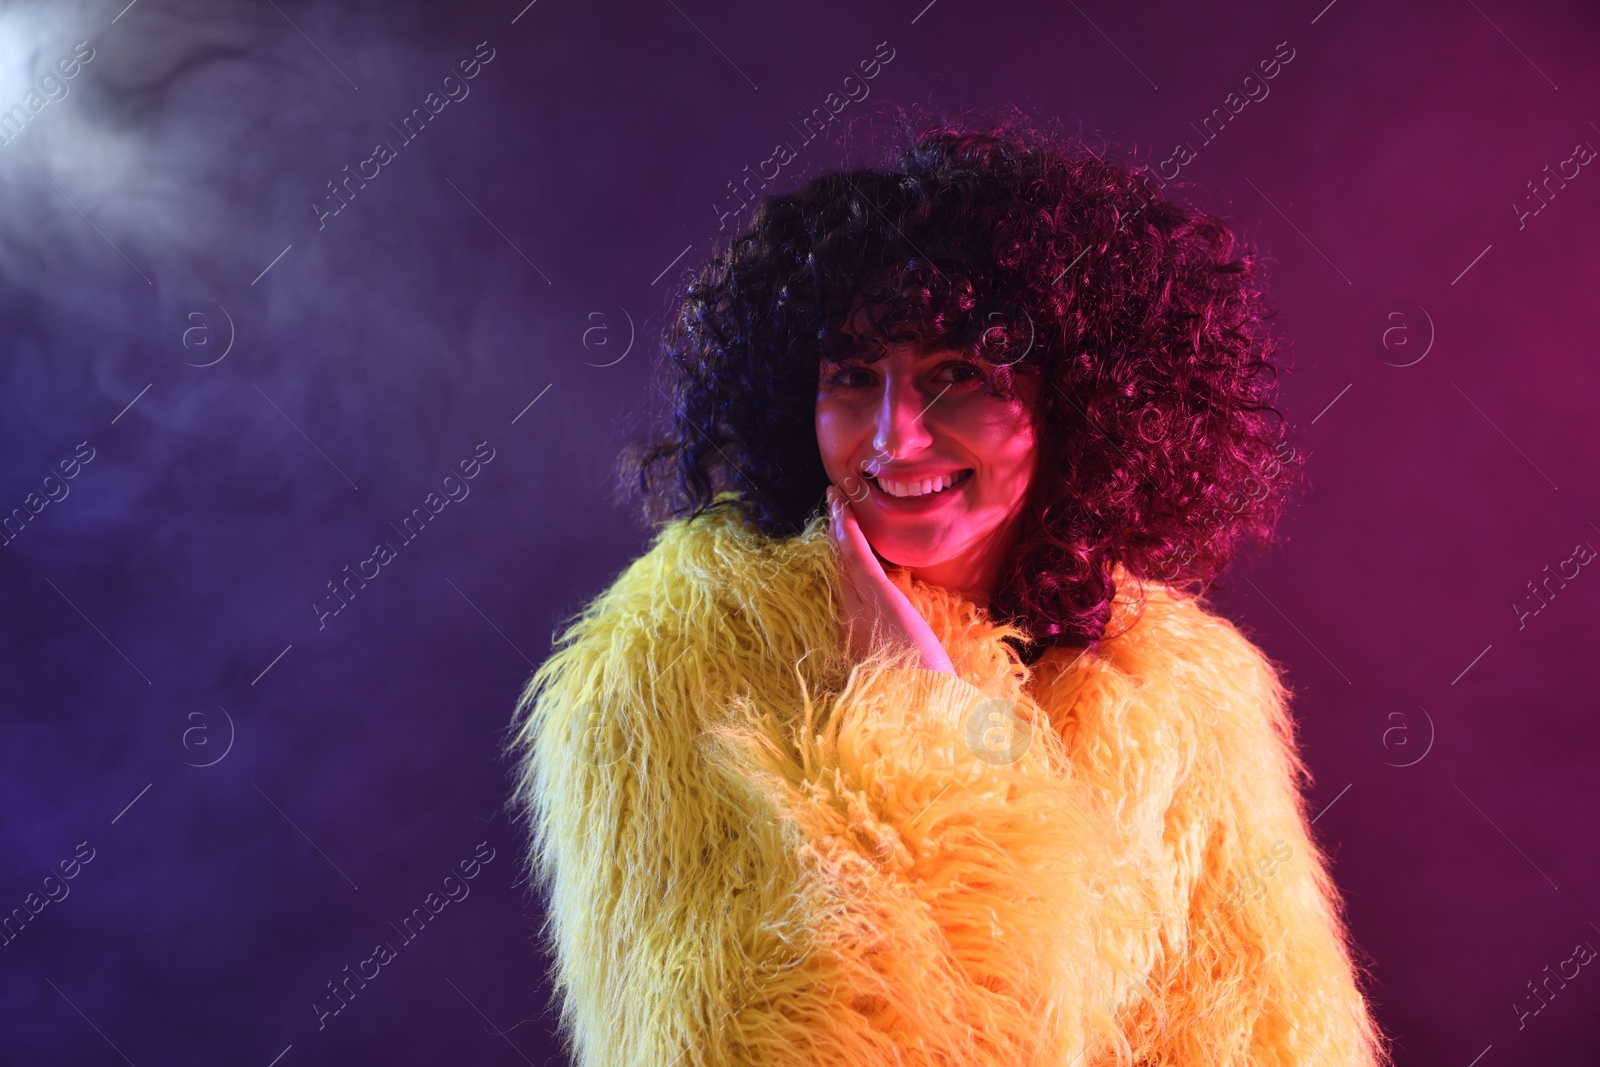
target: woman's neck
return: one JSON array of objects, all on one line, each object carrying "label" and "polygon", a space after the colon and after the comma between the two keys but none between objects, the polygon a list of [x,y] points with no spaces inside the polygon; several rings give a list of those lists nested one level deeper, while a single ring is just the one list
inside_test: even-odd
[{"label": "woman's neck", "polygon": [[998,585],[1002,553],[994,550],[989,542],[973,545],[964,553],[930,566],[910,569],[913,576],[924,582],[939,586],[986,610],[991,597]]}]

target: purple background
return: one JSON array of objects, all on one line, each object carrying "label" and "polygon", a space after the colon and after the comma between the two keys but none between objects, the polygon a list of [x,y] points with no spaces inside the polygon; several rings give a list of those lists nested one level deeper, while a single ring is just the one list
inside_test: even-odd
[{"label": "purple background", "polygon": [[[1600,975],[1587,968],[1519,1030],[1514,1006],[1582,940],[1598,946],[1595,670],[1600,580],[1586,568],[1521,627],[1513,604],[1582,542],[1600,545],[1600,376],[1596,363],[1600,167],[1588,165],[1520,228],[1513,205],[1582,141],[1600,147],[1600,14],[1581,0],[1534,9],[1502,0],[1193,5],[774,4],[505,2],[328,4],[54,0],[0,6],[0,109],[83,38],[96,56],[0,155],[0,512],[16,507],[84,440],[96,456],[1,553],[0,911],[10,912],[85,840],[95,857],[0,954],[0,1062],[7,1064],[560,1064],[531,903],[524,900],[497,745],[517,694],[557,623],[643,549],[647,535],[606,502],[623,414],[643,403],[669,287],[718,237],[715,203],[883,40],[895,50],[869,99],[955,108],[1009,104],[1061,118],[1155,164],[1191,141],[1187,197],[1227,217],[1270,254],[1268,280],[1291,367],[1280,394],[1314,483],[1276,548],[1233,571],[1215,601],[1286,668],[1315,785],[1308,798],[1372,972],[1375,1006],[1404,1066],[1600,1062]],[[496,859],[321,1032],[312,1004],[484,840]],[[322,630],[311,604],[485,440],[496,458]],[[311,204],[485,40],[495,58],[321,231]],[[1209,145],[1192,128],[1284,40],[1295,58]],[[844,157],[835,137],[806,146],[778,183],[788,189]]]}]

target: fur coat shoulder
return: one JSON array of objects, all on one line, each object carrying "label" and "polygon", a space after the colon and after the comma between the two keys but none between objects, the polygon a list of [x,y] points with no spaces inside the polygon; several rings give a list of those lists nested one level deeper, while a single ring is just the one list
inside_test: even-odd
[{"label": "fur coat shoulder", "polygon": [[525,688],[513,721],[518,805],[528,832],[527,867],[541,893],[562,1035],[579,1067],[1098,1067],[1102,1065],[1371,1067],[1387,1057],[1359,986],[1336,890],[1307,823],[1287,694],[1272,663],[1227,620],[1154,584],[1137,605],[1121,590],[1107,638],[1093,654],[1054,648],[1030,667],[1001,638],[1017,633],[958,596],[893,567],[888,572],[939,635],[957,673],[927,671],[907,653],[851,663],[842,644],[838,561],[822,515],[793,539],[767,539],[725,510],[662,526],[649,550],[571,620]]}]

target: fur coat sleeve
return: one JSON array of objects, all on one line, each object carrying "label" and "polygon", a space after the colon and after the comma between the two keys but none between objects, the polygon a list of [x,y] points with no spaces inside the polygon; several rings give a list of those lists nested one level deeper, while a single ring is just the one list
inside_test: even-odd
[{"label": "fur coat sleeve", "polygon": [[1333,884],[1306,824],[1287,698],[1272,664],[1228,622],[1155,586],[1138,608],[1120,599],[1108,637],[1094,654],[1054,650],[1029,669],[1000,638],[1015,633],[956,596],[891,570],[951,654],[955,676],[914,667],[908,655],[850,663],[840,641],[836,558],[820,518],[799,537],[771,541],[717,512],[662,528],[651,548],[572,621],[526,686],[516,713],[517,802],[528,826],[528,868],[542,895],[563,1037],[579,1067],[772,1067],[1206,1065],[1369,1067],[1385,1057],[1357,983]]}]

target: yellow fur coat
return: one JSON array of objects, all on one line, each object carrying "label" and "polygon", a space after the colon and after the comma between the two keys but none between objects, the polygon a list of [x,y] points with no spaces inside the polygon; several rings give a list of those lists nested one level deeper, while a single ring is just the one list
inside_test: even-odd
[{"label": "yellow fur coat", "polygon": [[850,664],[840,634],[838,562],[822,515],[794,539],[765,539],[725,511],[663,526],[650,549],[572,621],[525,689],[514,720],[519,804],[529,831],[528,867],[543,892],[562,1030],[580,1067],[1099,1067],[1112,1064],[1368,1067],[1386,1056],[1356,981],[1334,886],[1306,823],[1287,697],[1271,662],[1229,622],[1155,584],[1140,611],[1122,590],[1100,652],[1053,649],[1030,668],[1000,638],[1014,633],[959,596],[889,569],[947,648],[956,676],[916,667],[909,653]]}]

